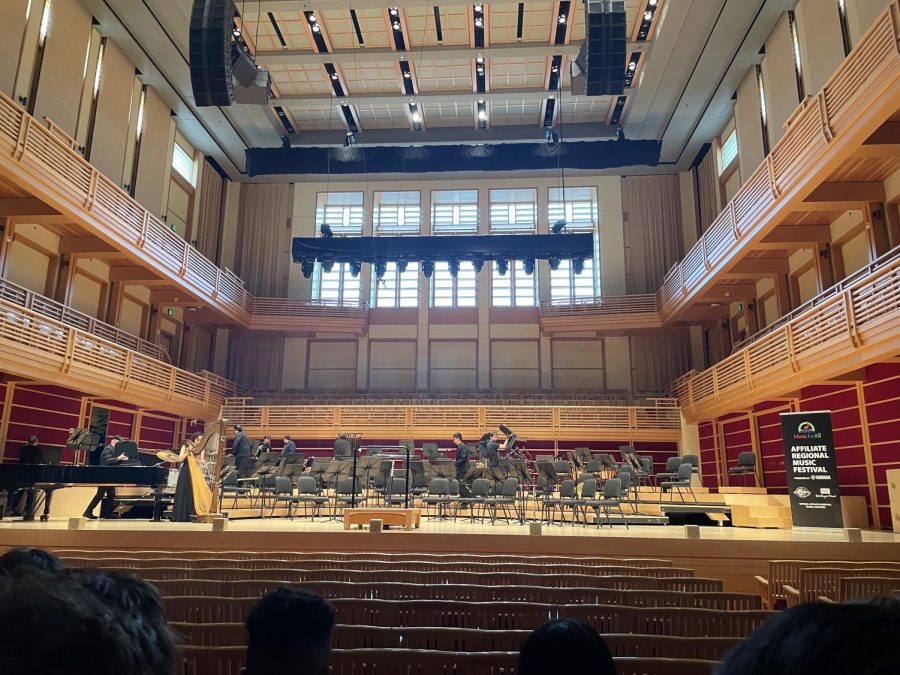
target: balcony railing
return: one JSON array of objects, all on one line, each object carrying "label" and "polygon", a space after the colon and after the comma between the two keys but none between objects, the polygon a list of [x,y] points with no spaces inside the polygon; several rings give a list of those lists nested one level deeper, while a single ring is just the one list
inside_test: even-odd
[{"label": "balcony railing", "polygon": [[900,349],[900,249],[896,248],[864,275],[848,280],[810,307],[705,371],[688,373],[672,383],[669,394],[677,398],[687,417],[696,419],[728,404],[733,407],[736,400],[747,406],[795,390],[799,387],[840,375],[848,362],[857,367],[895,356]]},{"label": "balcony railing", "polygon": [[365,429],[372,437],[383,438],[449,437],[453,433],[459,432],[466,436],[480,435],[484,429],[506,424],[522,436],[534,440],[582,440],[586,438],[594,440],[679,440],[681,432],[681,414],[674,401],[661,400],[654,406],[519,406],[497,405],[308,405],[250,406],[247,399],[228,400],[223,409],[223,416],[233,423],[240,423],[251,433],[292,434],[306,438],[334,438],[338,432]]},{"label": "balcony railing", "polygon": [[167,363],[171,361],[169,354],[163,347],[137,337],[118,328],[77,311],[65,305],[33,292],[6,279],[0,279],[0,298],[66,324],[82,331],[113,342],[123,347]]},{"label": "balcony railing", "polygon": [[210,377],[189,372],[46,316],[5,299],[0,299],[0,370],[23,377],[54,382],[76,389],[114,398],[126,398],[136,404],[181,415],[203,418],[218,414],[229,386]]},{"label": "balcony railing", "polygon": [[632,294],[634,295],[607,296],[561,301],[542,302],[539,309],[541,317],[571,316],[585,314],[615,314],[648,313],[659,312],[658,294]]},{"label": "balcony railing", "polygon": [[734,252],[772,220],[772,210],[788,203],[788,197],[797,186],[807,180],[813,166],[837,138],[851,132],[856,126],[860,113],[876,103],[883,92],[895,93],[900,72],[900,52],[897,47],[900,34],[900,10],[895,0],[878,18],[809,104],[804,104],[793,116],[785,134],[683,260],[672,267],[665,277],[659,294],[662,317],[669,319],[692,298],[695,292],[718,273],[723,262],[733,257]]}]

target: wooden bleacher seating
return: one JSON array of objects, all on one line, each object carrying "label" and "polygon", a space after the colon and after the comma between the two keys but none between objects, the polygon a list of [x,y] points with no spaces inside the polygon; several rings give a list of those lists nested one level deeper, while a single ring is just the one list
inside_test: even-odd
[{"label": "wooden bleacher seating", "polygon": [[872,576],[858,577],[844,577],[839,580],[837,594],[834,598],[821,596],[817,599],[821,601],[844,602],[874,596],[881,596],[900,595],[900,579],[875,576],[873,571]]},{"label": "wooden bleacher seating", "polygon": [[768,577],[754,576],[765,609],[775,609],[786,603],[786,598],[784,586],[789,585],[797,589],[800,582],[800,570],[804,568],[823,567],[837,567],[850,569],[870,567],[875,568],[889,568],[900,567],[900,563],[887,561],[821,561],[799,560],[770,560],[769,564]]},{"label": "wooden bleacher seating", "polygon": [[863,568],[829,567],[820,567],[804,568],[799,571],[799,581],[797,587],[788,584],[784,585],[787,608],[793,607],[805,602],[815,602],[821,597],[832,598],[837,596],[840,581],[845,578],[860,577],[872,577],[895,578],[900,582],[900,562],[892,568],[885,568],[867,567]]}]

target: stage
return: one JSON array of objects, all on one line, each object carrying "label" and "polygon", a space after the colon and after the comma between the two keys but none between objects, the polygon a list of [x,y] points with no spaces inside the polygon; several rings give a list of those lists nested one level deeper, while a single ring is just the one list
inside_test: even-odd
[{"label": "stage", "polygon": [[48,522],[0,521],[0,548],[31,546],[54,549],[71,548],[170,550],[200,550],[441,552],[533,555],[537,554],[672,558],[675,565],[694,569],[698,577],[723,578],[727,592],[756,592],[753,575],[766,575],[769,559],[860,560],[900,560],[900,534],[883,531],[862,531],[862,543],[848,543],[845,531],[755,529],[711,526],[700,527],[700,539],[688,539],[684,526],[642,526],[589,527],[565,525],[543,526],[541,536],[530,535],[528,525],[434,520],[423,517],[420,530],[406,531],[392,529],[378,534],[362,530],[344,530],[342,522],[297,518],[292,521],[283,518],[228,521],[226,530],[214,532],[211,524],[153,522],[131,519],[87,522],[83,530],[69,530],[68,518],[53,518]]}]

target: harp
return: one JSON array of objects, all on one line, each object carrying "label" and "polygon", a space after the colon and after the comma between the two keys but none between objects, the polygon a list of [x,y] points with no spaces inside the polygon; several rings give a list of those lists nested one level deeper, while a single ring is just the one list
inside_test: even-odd
[{"label": "harp", "polygon": [[203,478],[207,485],[211,496],[210,512],[209,516],[218,515],[221,509],[221,491],[219,486],[220,474],[223,462],[227,420],[220,419],[215,421],[205,423],[203,441],[197,453],[203,452],[204,458],[201,467]]}]

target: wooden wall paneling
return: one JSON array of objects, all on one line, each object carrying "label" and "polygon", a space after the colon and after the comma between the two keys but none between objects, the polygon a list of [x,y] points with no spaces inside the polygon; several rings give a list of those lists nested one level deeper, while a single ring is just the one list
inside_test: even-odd
[{"label": "wooden wall paneling", "polygon": [[4,68],[0,68],[0,90],[12,98],[25,31],[26,23],[26,9],[30,0],[4,0],[0,5],[0,23],[3,27],[4,39],[0,41],[0,63],[4,64]]},{"label": "wooden wall paneling", "polygon": [[140,448],[158,450],[170,450],[178,447],[179,437],[179,419],[165,415],[141,410],[137,434],[137,438]]},{"label": "wooden wall paneling", "polygon": [[101,79],[96,108],[96,119],[91,145],[90,162],[104,175],[119,186],[123,185],[123,170],[128,140],[128,121],[131,109],[135,78],[134,66],[122,50],[112,38],[107,38],[103,61]]},{"label": "wooden wall paneling", "polygon": [[699,423],[698,428],[700,452],[700,472],[703,485],[712,489],[717,489],[720,485],[718,477],[718,461],[717,457],[718,433],[717,425],[715,421]]},{"label": "wooden wall paneling", "polygon": [[429,387],[436,389],[473,389],[477,387],[478,356],[478,343],[476,339],[430,339],[429,344]]},{"label": "wooden wall paneling", "polygon": [[356,388],[357,376],[357,359],[358,341],[354,339],[318,339],[309,341],[309,347],[307,353],[307,387],[311,389],[326,389],[351,390]]},{"label": "wooden wall paneling", "polygon": [[490,344],[490,388],[509,389],[537,389],[540,385],[540,339],[491,339]]},{"label": "wooden wall paneling", "polygon": [[552,375],[551,386],[557,389],[570,389],[605,388],[605,375],[603,341],[599,338],[552,338],[550,342]]},{"label": "wooden wall paneling", "polygon": [[53,385],[44,385],[26,382],[18,382],[14,387],[9,405],[9,419],[4,440],[4,461],[18,460],[20,448],[31,435],[38,435],[40,444],[52,447],[62,447],[62,463],[71,463],[74,458],[74,451],[64,448],[69,429],[80,426],[82,406],[82,395],[78,392]]},{"label": "wooden wall paneling", "polygon": [[868,428],[869,424],[866,404],[862,382],[855,382],[855,390],[859,414],[861,438],[863,445],[864,456],[869,493],[870,520],[876,528],[881,528],[881,522],[872,453],[870,437]]},{"label": "wooden wall paneling", "polygon": [[0,408],[0,464],[5,460],[6,448],[6,442],[11,411],[11,405],[14,393],[16,382],[11,381],[0,382],[0,393],[2,393],[3,399],[2,408]]},{"label": "wooden wall paneling", "polygon": [[798,92],[794,61],[793,45],[788,14],[784,11],[770,34],[765,44],[765,55],[762,62],[762,66],[765,88],[770,148],[785,134],[784,124],[793,113],[800,102]]},{"label": "wooden wall paneling", "polygon": [[892,469],[900,469],[900,383],[900,362],[874,364],[866,369],[866,381],[862,386],[865,403],[866,425],[866,437],[868,441],[872,466],[872,484],[875,490],[878,518],[883,527],[889,527],[891,522],[890,500],[886,472]]},{"label": "wooden wall paneling", "polygon": [[754,416],[754,422],[755,432],[758,444],[758,467],[762,476],[763,483],[769,491],[780,493],[786,493],[787,489],[784,453],[780,422],[780,412],[790,412],[790,404],[785,402],[769,402],[755,407]]},{"label": "wooden wall paneling", "polygon": [[368,387],[375,389],[416,389],[417,339],[375,339],[369,338],[368,343]]},{"label": "wooden wall paneling", "polygon": [[[46,40],[33,116],[40,120],[45,116],[71,136],[75,137],[79,106],[73,102],[80,101],[85,79],[85,60],[92,33],[92,16],[77,0],[58,0],[52,4],[50,25]],[[32,11],[41,11],[42,1],[33,0]]]},{"label": "wooden wall paneling", "polygon": [[166,183],[169,179],[171,169],[169,159],[171,130],[173,125],[172,112],[168,105],[152,87],[148,87],[145,99],[140,150],[138,161],[136,186],[133,186],[135,198],[152,214],[161,216],[165,211],[163,198]]},{"label": "wooden wall paneling", "polygon": [[[722,467],[723,477],[728,484],[728,469],[737,465],[738,457],[741,452],[755,451],[752,440],[750,413],[743,413],[739,415],[721,420],[720,425],[722,432],[724,455],[724,463]],[[742,478],[737,484],[742,485]]]}]

